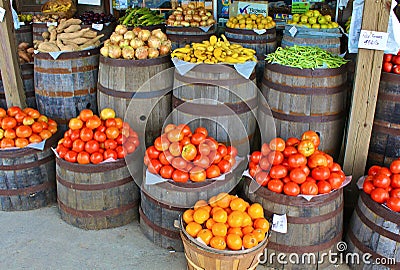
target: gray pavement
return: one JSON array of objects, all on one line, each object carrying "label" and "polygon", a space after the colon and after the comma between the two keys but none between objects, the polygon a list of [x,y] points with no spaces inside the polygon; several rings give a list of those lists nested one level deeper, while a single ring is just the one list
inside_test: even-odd
[{"label": "gray pavement", "polygon": [[[19,212],[6,212],[0,211],[0,269],[29,269],[33,270],[74,269],[144,269],[153,270],[164,269],[173,270],[186,269],[186,263],[183,253],[179,252],[172,253],[153,244],[141,232],[137,221],[122,227],[111,229],[95,231],[88,231],[77,228],[66,223],[61,219],[56,204],[52,206],[36,210]],[[342,265],[338,266],[334,265],[328,270],[345,270],[350,268]],[[267,270],[267,267],[259,266],[257,270]]]}]

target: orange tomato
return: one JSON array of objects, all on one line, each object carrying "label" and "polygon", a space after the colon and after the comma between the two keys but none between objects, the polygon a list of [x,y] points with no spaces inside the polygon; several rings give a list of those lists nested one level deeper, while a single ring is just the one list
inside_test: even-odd
[{"label": "orange tomato", "polygon": [[257,246],[258,242],[257,239],[254,234],[250,233],[251,234],[245,234],[243,237],[243,244],[244,248],[249,249],[254,247]]},{"label": "orange tomato", "polygon": [[311,140],[316,148],[320,145],[320,138],[318,134],[315,131],[309,130],[305,132],[304,132],[301,137],[301,140]]},{"label": "orange tomato", "polygon": [[226,240],[227,245],[229,249],[234,250],[240,250],[242,247],[242,239],[239,235],[235,234],[228,234]]},{"label": "orange tomato", "polygon": [[226,223],[228,218],[227,212],[221,208],[220,208],[215,211],[212,212],[212,217],[214,221],[222,223]]},{"label": "orange tomato", "polygon": [[242,225],[243,227],[248,226],[252,226],[253,224],[253,222],[251,218],[246,212],[242,212],[243,214],[243,218]]},{"label": "orange tomato", "polygon": [[16,119],[12,117],[4,117],[1,122],[1,128],[4,130],[8,129],[12,129],[12,128],[16,127],[17,123]]},{"label": "orange tomato", "polygon": [[116,127],[108,127],[105,132],[108,139],[116,139],[119,135],[120,133],[118,128]]},{"label": "orange tomato", "polygon": [[228,230],[228,235],[231,234],[235,234],[241,237],[243,236],[243,233],[241,228],[237,227],[230,227]]},{"label": "orange tomato", "polygon": [[243,212],[239,211],[231,211],[233,212],[229,214],[227,222],[230,227],[240,227],[242,226],[244,217]]},{"label": "orange tomato", "polygon": [[202,230],[202,226],[199,224],[193,221],[194,222],[191,222],[187,224],[185,230],[186,228],[187,233],[193,237],[196,237],[198,233]]},{"label": "orange tomato", "polygon": [[14,117],[17,113],[22,111],[20,107],[16,106],[13,106],[9,108],[8,107],[7,112],[8,116]]},{"label": "orange tomato", "polygon": [[29,138],[29,142],[32,143],[38,143],[42,141],[43,140],[41,136],[38,134],[32,134]]},{"label": "orange tomato", "polygon": [[26,112],[29,116],[30,116],[35,119],[38,119],[40,116],[40,112],[38,110],[31,108],[32,109]]},{"label": "orange tomato", "polygon": [[13,139],[5,138],[4,137],[1,141],[0,146],[1,148],[5,148],[14,147],[15,145],[15,143]]},{"label": "orange tomato", "polygon": [[227,233],[227,225],[226,227],[225,223],[218,223],[218,222],[214,224],[211,229],[214,236],[218,236],[225,237]]},{"label": "orange tomato", "polygon": [[68,127],[73,130],[77,130],[82,128],[83,126],[83,121],[77,118],[71,118],[69,122]]},{"label": "orange tomato", "polygon": [[213,225],[216,223],[212,218],[209,218],[206,222],[206,228],[211,230]]},{"label": "orange tomato", "polygon": [[257,240],[257,242],[261,242],[265,237],[265,231],[262,229],[255,229],[252,233],[255,237]]},{"label": "orange tomato", "polygon": [[253,226],[255,227],[253,228],[260,229],[264,230],[265,233],[269,231],[270,225],[268,221],[264,218],[259,218],[255,220],[254,221]]},{"label": "orange tomato", "polygon": [[2,108],[0,108],[0,118],[2,118],[6,116],[7,114],[6,110]]},{"label": "orange tomato", "polygon": [[17,137],[16,134],[15,130],[11,128],[7,129],[5,129],[4,132],[4,138],[13,139],[15,139]]},{"label": "orange tomato", "polygon": [[213,248],[220,250],[224,250],[226,248],[226,244],[225,237],[218,236],[214,236],[210,241],[210,246]]},{"label": "orange tomato", "polygon": [[241,198],[233,198],[230,203],[230,205],[231,209],[235,211],[236,210],[243,212],[246,211],[247,206],[245,201]]},{"label": "orange tomato", "polygon": [[194,206],[194,210],[196,210],[204,206],[207,206],[208,205],[207,201],[203,200],[200,200],[196,202]]},{"label": "orange tomato", "polygon": [[41,123],[40,122],[36,122],[31,125],[31,130],[32,128],[33,133],[37,133],[37,134],[41,132],[43,129],[43,127]]},{"label": "orange tomato", "polygon": [[40,137],[44,140],[49,138],[53,135],[52,134],[49,130],[41,130],[43,131],[39,133]]},{"label": "orange tomato", "polygon": [[31,136],[32,134],[32,130],[30,126],[22,126],[24,125],[17,127],[15,131],[17,137],[23,138],[27,138]]},{"label": "orange tomato", "polygon": [[250,233],[255,229],[251,226],[245,226],[247,227],[243,227],[242,230],[243,235],[245,235]]},{"label": "orange tomato", "polygon": [[227,193],[221,192],[223,193],[218,194],[216,199],[217,201],[217,205],[222,208],[226,208],[230,206],[231,198],[229,194]]},{"label": "orange tomato", "polygon": [[79,114],[79,119],[83,121],[84,122],[85,122],[91,117],[94,115],[92,110],[88,109],[83,109]]},{"label": "orange tomato", "polygon": [[90,128],[91,129],[95,129],[102,125],[101,119],[96,115],[92,115],[94,116],[89,117],[86,122],[86,127]]},{"label": "orange tomato", "polygon": [[248,213],[253,220],[258,218],[262,218],[264,217],[264,213],[263,208],[259,203],[255,203],[251,205],[249,205],[251,206],[247,209]]},{"label": "orange tomato", "polygon": [[22,111],[20,112],[18,112],[14,117],[18,123],[22,123],[24,118],[28,115]]},{"label": "orange tomato", "polygon": [[210,216],[207,210],[203,209],[204,208],[200,208],[196,210],[195,210],[193,214],[193,217],[194,221],[200,224],[202,224],[208,220]]},{"label": "orange tomato", "polygon": [[16,139],[15,140],[15,146],[21,148],[22,148],[28,145],[29,143],[28,139],[24,138],[18,138]]},{"label": "orange tomato", "polygon": [[269,144],[269,148],[273,151],[283,151],[285,148],[285,141],[281,138],[275,138],[271,140]]},{"label": "orange tomato", "polygon": [[194,221],[193,216],[194,210],[192,209],[187,209],[183,214],[182,219],[183,217],[184,222],[187,224],[193,221]]},{"label": "orange tomato", "polygon": [[203,242],[207,245],[211,244],[210,243],[210,239],[211,240],[213,236],[213,232],[212,234],[211,230],[207,229],[203,229],[197,234],[197,238],[198,237],[203,240]]},{"label": "orange tomato", "polygon": [[116,127],[120,129],[123,128],[123,120],[121,118],[117,117],[115,118],[114,118],[116,122]]}]

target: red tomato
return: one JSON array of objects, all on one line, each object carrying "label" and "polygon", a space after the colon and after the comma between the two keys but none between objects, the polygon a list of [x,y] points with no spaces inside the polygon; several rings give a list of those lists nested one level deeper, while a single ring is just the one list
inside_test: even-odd
[{"label": "red tomato", "polygon": [[368,175],[373,176],[377,175],[379,171],[381,168],[381,166],[375,165],[374,165],[370,167],[368,171]]},{"label": "red tomato", "polygon": [[78,153],[84,150],[85,146],[85,142],[84,141],[80,139],[76,139],[73,143],[72,146],[72,150]]},{"label": "red tomato", "polygon": [[210,165],[211,164],[208,157],[206,156],[199,156],[199,155],[193,160],[193,164],[196,166],[204,168],[208,168]]},{"label": "red tomato", "polygon": [[107,138],[105,133],[104,132],[96,131],[95,130],[93,137],[96,141],[101,142],[105,142]]},{"label": "red tomato", "polygon": [[77,152],[70,150],[65,154],[65,157],[64,157],[66,161],[74,163],[77,161]]},{"label": "red tomato", "polygon": [[138,147],[140,142],[139,143],[139,138],[137,137],[128,137],[127,141],[132,143],[137,147]]},{"label": "red tomato", "polygon": [[174,170],[174,172],[172,174],[172,179],[176,182],[187,182],[189,179],[189,174],[186,172],[178,170]]},{"label": "red tomato", "polygon": [[300,188],[298,184],[294,182],[289,182],[285,184],[284,185],[283,190],[284,194],[291,196],[297,196],[300,192]]},{"label": "red tomato", "polygon": [[283,178],[282,177],[282,182],[285,184],[289,182],[291,182],[290,178],[291,177],[287,176]]},{"label": "red tomato", "polygon": [[389,62],[384,62],[383,65],[382,70],[385,72],[391,72],[393,67],[393,64]]},{"label": "red tomato", "polygon": [[128,154],[133,153],[136,149],[136,145],[133,143],[131,142],[127,142],[122,145],[126,148]]},{"label": "red tomato", "polygon": [[[260,168],[267,171],[270,169],[271,165],[269,162],[267,157],[262,157],[259,163]],[[255,164],[254,162],[253,164]]]},{"label": "red tomato", "polygon": [[305,181],[305,182],[301,184],[300,191],[301,189],[301,194],[308,195],[318,195],[318,188],[317,184],[310,181]]},{"label": "red tomato", "polygon": [[373,181],[364,181],[363,185],[363,189],[365,193],[370,194],[372,191],[373,189],[374,191],[375,187],[372,182]]},{"label": "red tomato", "polygon": [[227,148],[224,144],[220,143],[219,143],[217,151],[224,157],[228,153]]},{"label": "red tomato", "polygon": [[211,159],[213,164],[217,164],[221,161],[223,157],[222,156],[219,152],[215,151],[213,152],[215,153],[211,153],[210,156],[214,157]]},{"label": "red tomato", "polygon": [[375,189],[371,191],[370,195],[373,200],[381,204],[386,202],[389,197],[389,194],[385,189],[381,188],[375,188]]},{"label": "red tomato", "polygon": [[394,188],[400,188],[400,174],[393,174],[391,177],[391,187]]},{"label": "red tomato", "polygon": [[391,62],[396,65],[400,65],[400,56],[398,55],[394,56],[393,55]]},{"label": "red tomato", "polygon": [[294,183],[300,184],[304,183],[306,181],[307,177],[306,173],[300,168],[296,168],[292,170],[291,169],[289,176],[291,181],[296,182]]},{"label": "red tomato", "polygon": [[[211,150],[210,146],[205,142],[203,142],[198,145],[198,149],[201,154],[201,155],[205,155],[208,156],[210,154]],[[192,145],[196,148],[193,144]],[[196,152],[197,154],[197,151]]]},{"label": "red tomato", "polygon": [[269,148],[273,151],[284,151],[285,147],[285,141],[281,138],[275,138],[271,140],[269,144]]},{"label": "red tomato", "polygon": [[340,164],[339,164],[335,162],[333,162],[331,169],[330,167],[331,172],[337,172],[342,171]]},{"label": "red tomato", "polygon": [[146,152],[149,158],[152,159],[158,159],[160,152],[153,146],[149,146],[151,147],[147,148]]},{"label": "red tomato", "polygon": [[150,173],[157,174],[159,174],[159,172],[162,166],[163,166],[159,160],[157,159],[150,159],[150,161],[148,165],[148,169]]},{"label": "red tomato", "polygon": [[317,168],[315,167],[322,166],[327,167],[328,165],[328,161],[325,155],[321,153],[315,153],[308,157],[308,161],[307,164],[310,169]]},{"label": "red tomato", "polygon": [[184,137],[192,135],[192,132],[189,126],[185,124],[181,124],[177,126],[177,129],[181,131],[180,132],[184,135]]},{"label": "red tomato", "polygon": [[182,151],[183,147],[179,142],[174,142],[169,145],[169,149],[168,149],[171,154],[172,155],[176,157],[181,156]]},{"label": "red tomato", "polygon": [[284,158],[283,154],[279,151],[271,151],[268,155],[267,157],[270,164],[275,165],[277,165],[281,164],[284,159]]},{"label": "red tomato", "polygon": [[283,154],[285,158],[287,158],[292,155],[298,153],[297,149],[295,147],[291,146],[287,146],[283,151]]},{"label": "red tomato", "polygon": [[160,153],[158,158],[161,163],[161,164],[165,165],[169,165],[170,164],[166,157],[165,153],[163,152]]},{"label": "red tomato", "polygon": [[117,153],[118,158],[125,158],[128,153],[125,147],[123,146],[118,146],[115,150]]},{"label": "red tomato", "polygon": [[396,64],[398,65],[394,65],[392,68],[392,72],[396,74],[400,74],[400,64]]},{"label": "red tomato", "polygon": [[206,174],[208,179],[216,178],[216,177],[220,176],[221,172],[220,173],[220,168],[216,165],[214,164],[212,165],[208,168],[206,170]]},{"label": "red tomato", "polygon": [[95,140],[91,140],[85,143],[85,151],[89,153],[90,154],[94,153],[99,151],[100,146],[98,142]]},{"label": "red tomato", "polygon": [[172,177],[173,171],[174,173],[174,168],[172,166],[168,165],[163,165],[165,166],[161,167],[160,172],[161,177],[167,179],[171,179]]},{"label": "red tomato", "polygon": [[386,202],[386,204],[389,208],[395,212],[400,212],[400,198],[390,197],[392,198],[389,198]]},{"label": "red tomato", "polygon": [[309,170],[308,166],[304,165],[305,166],[301,166],[299,167],[306,175],[308,177],[310,173],[310,168]]},{"label": "red tomato", "polygon": [[295,168],[306,165],[307,163],[307,159],[304,155],[297,153],[295,154],[293,154],[288,157],[288,163],[289,167],[294,168]]},{"label": "red tomato", "polygon": [[227,172],[231,169],[231,164],[228,162],[230,161],[228,161],[224,159],[225,160],[220,160],[222,161],[218,163],[218,167],[219,167],[221,173],[223,174]]},{"label": "red tomato", "polygon": [[89,128],[85,127],[83,127],[80,132],[80,138],[85,142],[86,142],[93,139],[93,130]]},{"label": "red tomato", "polygon": [[339,189],[341,186],[343,182],[343,178],[337,173],[336,172],[332,172],[329,177],[328,180],[333,190],[334,189]]},{"label": "red tomato", "polygon": [[120,133],[118,128],[116,127],[107,127],[105,133],[108,139],[116,139],[119,135]]},{"label": "red tomato", "polygon": [[227,155],[223,157],[223,159],[228,161],[232,167],[234,166],[236,162],[235,158],[229,155]]},{"label": "red tomato", "polygon": [[211,151],[217,151],[219,145],[217,141],[213,138],[212,137],[208,137],[206,138],[206,142],[210,147]]},{"label": "red tomato", "polygon": [[391,62],[393,55],[394,54],[384,54],[383,59],[384,62]]},{"label": "red tomato", "polygon": [[170,143],[169,140],[165,137],[167,136],[159,136],[161,137],[157,137],[154,142],[154,147],[155,145],[156,150],[161,151],[169,150],[168,149],[170,145]]},{"label": "red tomato", "polygon": [[373,182],[374,186],[378,188],[382,188],[384,189],[389,187],[391,183],[391,181],[390,177],[384,174],[380,173],[374,177]]},{"label": "red tomato", "polygon": [[112,139],[107,139],[104,143],[104,148],[107,149],[116,149],[116,148],[118,145],[116,141]]},{"label": "red tomato", "polygon": [[395,188],[397,189],[392,189],[390,192],[390,197],[400,198],[400,188]]},{"label": "red tomato", "polygon": [[267,156],[271,151],[270,147],[269,149],[269,144],[265,143],[263,143],[261,149],[262,156]]},{"label": "red tomato", "polygon": [[287,139],[286,142],[286,146],[292,146],[296,147],[300,142],[300,140],[299,139],[294,137],[291,137]]},{"label": "red tomato", "polygon": [[311,174],[312,177],[317,180],[326,180],[328,179],[330,175],[330,171],[328,167],[319,167],[312,169]]},{"label": "red tomato", "polygon": [[230,155],[235,158],[238,154],[238,151],[236,147],[232,146],[228,146],[227,149],[227,154]]},{"label": "red tomato", "polygon": [[64,159],[66,154],[69,150],[69,149],[64,146],[62,145],[64,144],[58,144],[56,148],[56,150],[59,156]]},{"label": "red tomato", "polygon": [[[72,141],[76,141],[75,140],[80,138],[80,130],[71,130],[71,132],[69,136],[70,137]],[[35,124],[38,123],[37,121]]]},{"label": "red tomato", "polygon": [[315,151],[315,147],[314,143],[310,140],[303,140],[298,144],[297,149],[299,153],[305,155],[303,156],[308,157],[312,155]]},{"label": "red tomato", "polygon": [[96,128],[96,131],[99,131],[105,133],[106,127],[104,125],[100,125],[100,126]]},{"label": "red tomato", "polygon": [[187,163],[183,158],[179,157],[175,157],[172,161],[171,165],[175,168],[180,170],[184,170],[186,168],[187,164]]},{"label": "red tomato", "polygon": [[275,165],[271,167],[269,174],[271,178],[284,178],[288,173],[288,171],[286,167],[282,165]]},{"label": "red tomato", "polygon": [[118,158],[117,153],[116,151],[111,149],[108,149],[104,151],[103,156],[104,160],[106,160],[110,158],[116,160]]},{"label": "red tomato", "polygon": [[64,137],[64,139],[62,143],[65,147],[69,149],[72,148],[73,142],[71,138],[69,137]]},{"label": "red tomato", "polygon": [[311,140],[313,143],[315,147],[315,150],[320,144],[320,138],[318,134],[314,131],[311,130],[304,132],[301,137],[301,140]]},{"label": "red tomato", "polygon": [[98,152],[94,152],[96,153],[93,153],[90,155],[90,159],[91,163],[96,164],[98,164],[104,160],[103,157],[104,156],[100,153]]},{"label": "red tomato", "polygon": [[400,159],[397,159],[393,161],[392,162],[390,165],[390,171],[394,174],[399,174],[400,172]]},{"label": "red tomato", "polygon": [[255,162],[253,163],[258,164],[260,162],[261,156],[262,156],[260,151],[254,151],[251,155],[250,157],[250,161]]},{"label": "red tomato", "polygon": [[89,164],[90,162],[90,154],[84,151],[80,152],[79,152],[77,156],[77,162],[80,164]]},{"label": "red tomato", "polygon": [[207,176],[206,177],[206,172],[203,168],[197,167],[193,167],[195,168],[192,168],[189,174],[189,177],[191,181],[196,182],[201,182],[205,181]]},{"label": "red tomato", "polygon": [[282,193],[284,184],[281,180],[277,179],[271,179],[268,183],[267,185],[268,189],[274,192],[278,193]]},{"label": "red tomato", "polygon": [[378,172],[377,174],[383,174],[390,177],[392,173],[391,173],[390,169],[385,167],[381,167],[381,168]]},{"label": "red tomato", "polygon": [[329,182],[325,181],[326,180],[322,180],[317,183],[319,194],[326,194],[331,192],[332,188]]},{"label": "red tomato", "polygon": [[192,135],[191,139],[191,143],[197,146],[198,145],[206,139],[206,136],[204,134],[200,133],[196,133]]},{"label": "red tomato", "polygon": [[191,143],[191,141],[190,137],[186,137],[186,136],[180,141],[179,141],[182,146],[183,144],[183,146]]},{"label": "red tomato", "polygon": [[206,128],[202,127],[198,127],[198,129],[197,127],[194,133],[196,133],[194,134],[199,133],[205,135],[206,137],[208,136],[208,132]]},{"label": "red tomato", "polygon": [[313,178],[309,176],[307,176],[306,181],[307,182],[318,183],[316,182],[318,181]]},{"label": "red tomato", "polygon": [[254,178],[255,178],[255,179],[258,184],[262,186],[266,186],[267,185],[269,180],[270,180],[270,178],[267,172],[263,171],[261,171],[257,173]]},{"label": "red tomato", "polygon": [[182,158],[187,161],[191,161],[195,158],[197,154],[197,150],[195,145],[192,144],[188,144],[184,146],[182,150]]}]

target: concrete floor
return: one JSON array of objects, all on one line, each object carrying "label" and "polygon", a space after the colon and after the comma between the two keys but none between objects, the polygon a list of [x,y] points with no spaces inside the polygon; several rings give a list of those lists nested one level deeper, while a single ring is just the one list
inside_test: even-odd
[{"label": "concrete floor", "polygon": [[[179,252],[172,253],[153,244],[141,232],[137,221],[119,228],[96,231],[88,231],[77,228],[66,223],[61,219],[56,204],[52,206],[36,210],[20,212],[6,212],[0,211],[0,269],[38,269],[42,270],[51,269],[140,269],[164,269],[173,270],[186,269],[186,263],[183,253]],[[350,268],[344,265],[332,265],[328,270],[345,270]],[[266,270],[270,268],[259,265],[257,270]]]}]

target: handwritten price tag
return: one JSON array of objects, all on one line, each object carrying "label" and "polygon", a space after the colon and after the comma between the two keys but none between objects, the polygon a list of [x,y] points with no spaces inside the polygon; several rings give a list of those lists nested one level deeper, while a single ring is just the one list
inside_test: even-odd
[{"label": "handwritten price tag", "polygon": [[5,9],[0,7],[0,22],[4,22],[3,21],[5,14],[6,10]]},{"label": "handwritten price tag", "polygon": [[388,33],[384,32],[380,32],[364,30],[361,30],[358,44],[358,48],[361,48],[375,50],[385,50],[386,48],[387,43],[388,39]]},{"label": "handwritten price tag", "polygon": [[98,31],[102,31],[104,26],[103,24],[94,24],[93,22],[92,27],[92,29],[94,29]]},{"label": "handwritten price tag", "polygon": [[272,230],[276,232],[283,233],[287,233],[287,218],[286,214],[282,215],[273,214],[273,219]]},{"label": "handwritten price tag", "polygon": [[56,26],[59,24],[56,22],[47,22],[46,26],[47,24],[47,27],[52,26]]}]

